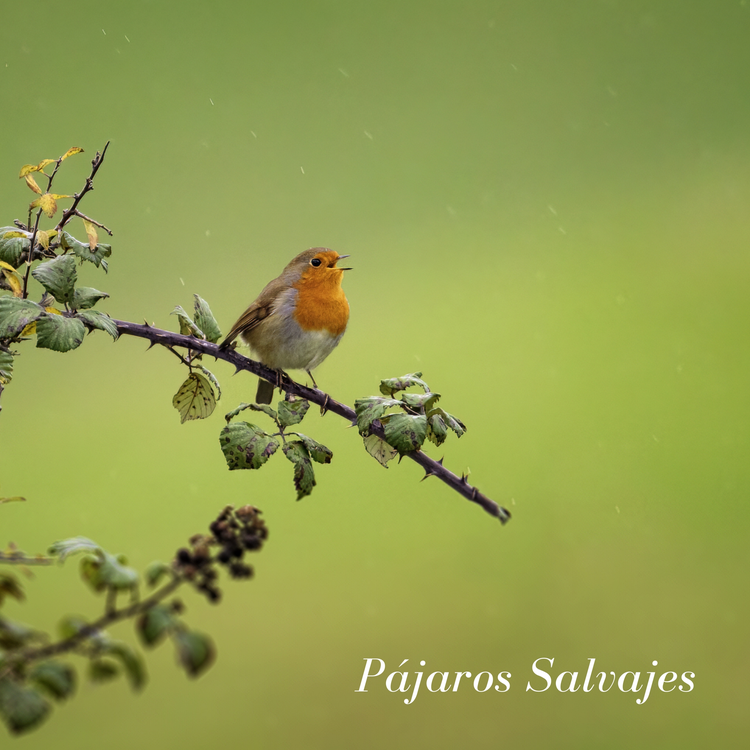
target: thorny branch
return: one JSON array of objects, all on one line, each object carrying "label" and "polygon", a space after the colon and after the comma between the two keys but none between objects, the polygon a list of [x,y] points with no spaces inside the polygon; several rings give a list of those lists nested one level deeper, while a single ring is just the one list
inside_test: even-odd
[{"label": "thorny branch", "polygon": [[[278,372],[233,350],[222,350],[217,345],[204,340],[159,329],[146,324],[138,324],[125,321],[115,320],[119,333],[144,338],[150,341],[152,346],[158,344],[168,349],[175,347],[185,348],[229,362],[239,371],[250,372],[277,385]],[[425,478],[435,476],[467,499],[479,505],[488,513],[498,519],[504,524],[511,518],[510,512],[483,494],[475,487],[469,484],[465,475],[459,477],[442,465],[442,460],[436,461],[420,450],[404,454],[421,466],[425,471]],[[353,409],[347,405],[333,399],[324,392],[284,379],[280,387],[288,393],[296,395],[320,406],[323,411],[332,411],[356,426],[356,415]],[[373,433],[384,439],[383,431],[373,428]]]}]

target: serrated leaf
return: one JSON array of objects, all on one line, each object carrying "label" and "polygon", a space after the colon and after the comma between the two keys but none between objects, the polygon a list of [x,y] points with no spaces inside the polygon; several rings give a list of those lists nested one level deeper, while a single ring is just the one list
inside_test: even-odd
[{"label": "serrated leaf", "polygon": [[166,563],[159,561],[154,561],[148,565],[144,572],[144,580],[149,587],[155,587],[163,577],[171,575],[171,567]]},{"label": "serrated leaf", "polygon": [[445,422],[439,413],[434,413],[428,416],[427,425],[427,438],[437,446],[441,445],[447,437],[447,427]]},{"label": "serrated leaf", "polygon": [[96,310],[85,310],[76,312],[76,317],[81,319],[88,328],[102,330],[108,333],[115,340],[119,338],[119,333],[116,322],[107,314]]},{"label": "serrated leaf", "polygon": [[43,193],[38,200],[39,206],[48,218],[53,218],[57,210],[57,204],[54,196],[49,193]]},{"label": "serrated leaf", "polygon": [[63,352],[71,351],[81,345],[85,336],[86,330],[81,320],[77,318],[64,317],[58,314],[49,314],[37,320],[36,327],[37,341],[35,345],[39,348],[46,348],[54,351]]},{"label": "serrated leaf", "polygon": [[283,452],[287,459],[294,464],[294,484],[297,491],[297,498],[298,502],[303,497],[310,495],[316,482],[310,456],[302,440],[287,442],[283,447]]},{"label": "serrated leaf", "polygon": [[204,366],[199,365],[201,372],[208,378],[210,382],[216,390],[216,401],[218,402],[221,398],[221,388],[219,382],[213,373]]},{"label": "serrated leaf", "polygon": [[291,433],[298,436],[307,450],[310,457],[318,463],[325,464],[332,462],[333,453],[328,447],[301,433]]},{"label": "serrated leaf", "polygon": [[77,277],[75,258],[70,255],[61,255],[40,264],[31,272],[33,277],[42,284],[49,293],[60,303],[66,304],[72,302],[74,295],[74,290]]},{"label": "serrated leaf", "polygon": [[34,192],[40,195],[42,194],[42,191],[31,173],[29,173],[24,176],[25,177],[25,181],[28,187]]},{"label": "serrated leaf", "polygon": [[102,549],[93,541],[84,537],[79,536],[55,542],[49,547],[48,552],[49,555],[58,557],[60,562],[64,562],[70,555],[86,552],[94,552]]},{"label": "serrated leaf", "polygon": [[207,302],[198,295],[194,294],[195,299],[194,306],[195,311],[194,318],[195,323],[209,342],[215,343],[222,337],[222,333],[215,319]]},{"label": "serrated leaf", "polygon": [[181,417],[181,423],[191,420],[206,418],[212,414],[216,405],[216,398],[209,382],[202,374],[192,372],[173,397],[173,405],[178,411]]},{"label": "serrated leaf", "polygon": [[72,252],[81,259],[92,263],[97,267],[101,266],[107,271],[107,264],[104,259],[112,255],[111,245],[103,243],[98,243],[95,250],[91,250],[88,244],[79,241],[67,232],[63,232],[60,240],[62,248],[67,251]]},{"label": "serrated leaf", "polygon": [[132,690],[137,692],[145,686],[146,680],[146,674],[145,665],[142,657],[134,649],[124,642],[118,641],[112,641],[107,650],[108,654],[117,658],[122,665],[129,682]]},{"label": "serrated leaf", "polygon": [[245,422],[232,422],[222,429],[219,437],[221,448],[228,466],[230,470],[249,469],[259,469],[279,447],[279,442],[256,425]]},{"label": "serrated leaf", "polygon": [[197,677],[210,667],[215,658],[215,649],[212,641],[209,636],[196,631],[180,630],[174,633],[173,637],[177,651],[177,657],[180,664],[185,670],[188,676]]},{"label": "serrated leaf", "polygon": [[96,249],[98,242],[98,234],[96,226],[86,219],[82,219],[88,239],[89,245],[90,250],[94,251]]},{"label": "serrated leaf", "polygon": [[43,689],[56,700],[64,700],[74,693],[76,685],[76,672],[70,665],[54,660],[49,660],[34,667],[28,675],[29,679]]},{"label": "serrated leaf", "polygon": [[18,335],[32,322],[37,320],[45,315],[44,308],[30,300],[3,295],[0,299],[0,339],[12,338]]},{"label": "serrated leaf", "polygon": [[455,416],[448,413],[441,408],[437,408],[430,414],[439,414],[444,421],[448,428],[454,431],[458,437],[461,437],[467,430],[466,426]]},{"label": "serrated leaf", "polygon": [[422,372],[416,372],[396,378],[381,380],[380,389],[381,393],[387,396],[391,397],[397,392],[413,386],[421,387],[424,391],[429,393],[429,388],[425,382],[421,378]]},{"label": "serrated leaf", "polygon": [[389,409],[393,407],[401,407],[401,403],[399,400],[379,397],[367,397],[355,401],[355,411],[357,415],[357,424],[360,434],[364,436],[368,435],[373,421],[380,418]]},{"label": "serrated leaf", "polygon": [[88,673],[90,679],[94,682],[101,683],[110,681],[118,676],[120,670],[117,663],[111,659],[105,658],[94,658],[89,662]]},{"label": "serrated leaf", "polygon": [[13,227],[4,227],[0,229],[0,260],[6,262],[13,268],[17,268],[22,263],[21,258],[24,253],[28,254],[30,243],[30,233],[18,230]]},{"label": "serrated leaf", "polygon": [[138,572],[126,565],[122,556],[115,556],[99,548],[96,552],[83,556],[80,565],[81,576],[93,590],[99,592],[109,588],[116,590],[134,589],[138,583]]},{"label": "serrated leaf", "polygon": [[139,636],[144,645],[148,647],[153,647],[163,640],[166,635],[173,630],[178,622],[172,609],[166,605],[162,604],[156,604],[141,615],[136,622],[136,629]]},{"label": "serrated leaf", "polygon": [[[244,404],[243,406],[252,410],[264,413],[275,421],[277,421],[278,417],[277,412],[270,405],[264,404]],[[234,411],[238,413],[241,407],[237,410]],[[229,415],[226,417],[229,418]]]},{"label": "serrated leaf", "polygon": [[12,734],[19,734],[34,728],[43,722],[48,716],[51,706],[34,688],[24,687],[8,676],[0,679],[0,714]]},{"label": "serrated leaf", "polygon": [[299,399],[294,401],[290,401],[286,400],[278,402],[278,421],[281,427],[285,427],[300,423],[303,419],[309,408],[309,402],[303,399]]},{"label": "serrated leaf", "polygon": [[4,573],[0,573],[0,606],[6,597],[11,597],[21,602],[25,598],[24,593],[19,581],[14,574],[2,572]]},{"label": "serrated leaf", "polygon": [[248,408],[252,409],[256,405],[242,402],[239,406],[225,415],[225,420],[228,422],[235,417],[244,410],[248,409]]},{"label": "serrated leaf", "polygon": [[83,149],[79,147],[71,147],[61,158],[61,160],[65,160],[70,156],[80,153],[83,153]]},{"label": "serrated leaf", "polygon": [[383,466],[388,469],[387,463],[398,455],[398,451],[391,446],[384,440],[374,434],[372,434],[364,437],[364,446],[367,452],[372,456]]},{"label": "serrated leaf", "polygon": [[184,309],[178,304],[170,314],[178,316],[181,335],[193,335],[204,340],[205,337],[202,330],[196,325]]},{"label": "serrated leaf", "polygon": [[428,392],[422,394],[416,393],[407,393],[403,392],[398,399],[411,408],[417,410],[424,410],[426,411],[432,408],[435,403],[439,400],[441,394]]},{"label": "serrated leaf", "polygon": [[420,448],[426,438],[427,424],[427,417],[423,415],[393,414],[384,421],[384,430],[386,442],[403,454]]},{"label": "serrated leaf", "polygon": [[87,287],[79,287],[74,290],[73,299],[70,306],[75,310],[83,310],[91,308],[100,300],[110,297],[110,295],[93,288]]}]

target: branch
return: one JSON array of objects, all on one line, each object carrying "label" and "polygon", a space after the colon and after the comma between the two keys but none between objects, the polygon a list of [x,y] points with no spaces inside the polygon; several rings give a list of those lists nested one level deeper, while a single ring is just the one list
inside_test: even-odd
[{"label": "branch", "polygon": [[110,142],[108,141],[105,145],[101,153],[97,151],[92,163],[92,169],[90,174],[87,178],[84,186],[80,193],[75,193],[72,205],[64,211],[56,228],[59,232],[74,215],[79,215],[76,208],[86,194],[94,189],[93,180],[104,160],[106,152]]},{"label": "branch", "polygon": [[[159,329],[146,324],[137,324],[125,321],[115,320],[119,333],[144,338],[150,341],[152,346],[158,344],[167,348],[180,347],[205,354],[228,362],[234,366],[236,370],[250,372],[276,385],[278,384],[278,372],[231,349],[220,349],[218,345],[204,340]],[[425,470],[425,478],[435,476],[467,499],[479,505],[488,513],[504,523],[510,519],[511,515],[509,511],[496,503],[468,483],[466,476],[458,476],[443,466],[441,461],[434,460],[420,450],[404,453]],[[288,393],[298,396],[320,406],[323,412],[332,411],[356,426],[356,413],[349,406],[333,399],[324,392],[284,379],[281,384],[281,388]],[[384,439],[384,431],[373,428],[373,433]]]}]

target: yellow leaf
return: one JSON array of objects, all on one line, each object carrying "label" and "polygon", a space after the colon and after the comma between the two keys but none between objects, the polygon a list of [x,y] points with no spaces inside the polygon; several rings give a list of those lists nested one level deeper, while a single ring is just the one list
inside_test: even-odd
[{"label": "yellow leaf", "polygon": [[27,164],[22,167],[19,174],[19,178],[22,178],[35,171],[38,171],[38,165],[33,165]]},{"label": "yellow leaf", "polygon": [[79,147],[72,147],[61,157],[62,161],[70,156],[83,152],[83,149]]},{"label": "yellow leaf", "polygon": [[3,261],[0,261],[0,267],[1,267],[8,270],[15,273],[15,269],[9,264]]},{"label": "yellow leaf", "polygon": [[10,231],[3,234],[2,237],[3,239],[18,238],[28,238],[28,234],[18,231]]},{"label": "yellow leaf", "polygon": [[57,234],[57,230],[53,229],[51,230],[38,230],[36,235],[36,239],[42,247],[46,250],[49,248],[49,244],[51,239]]},{"label": "yellow leaf", "polygon": [[45,307],[45,311],[52,314],[60,315],[64,314],[61,311],[54,307],[48,306],[50,307]]},{"label": "yellow leaf", "polygon": [[70,195],[54,194],[50,194],[55,200],[74,197]]},{"label": "yellow leaf", "polygon": [[52,218],[57,210],[57,205],[55,200],[55,196],[49,193],[44,193],[39,200],[39,204],[42,209],[48,218]]},{"label": "yellow leaf", "polygon": [[44,159],[37,165],[36,170],[37,171],[43,171],[46,166],[48,165],[56,162],[56,160],[52,159]]},{"label": "yellow leaf", "polygon": [[33,209],[39,207],[41,202],[41,198],[37,198],[39,199],[35,199],[30,205],[30,208]]},{"label": "yellow leaf", "polygon": [[25,327],[22,331],[20,335],[23,337],[28,336],[35,335],[36,331],[36,321],[33,321]]},{"label": "yellow leaf", "polygon": [[88,237],[90,250],[94,251],[96,249],[98,242],[98,235],[96,227],[92,223],[85,219],[83,219],[85,230]]},{"label": "yellow leaf", "polygon": [[3,273],[7,281],[13,292],[13,297],[23,297],[23,288],[20,279],[14,271],[9,271],[3,268]]},{"label": "yellow leaf", "polygon": [[25,180],[29,188],[34,192],[38,194],[42,194],[42,191],[31,174],[27,174],[25,177]]}]

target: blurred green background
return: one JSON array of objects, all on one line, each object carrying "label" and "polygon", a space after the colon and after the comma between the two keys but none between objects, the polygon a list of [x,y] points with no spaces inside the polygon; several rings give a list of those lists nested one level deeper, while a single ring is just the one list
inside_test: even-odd
[{"label": "blurred green background", "polygon": [[[362,451],[360,438],[336,416],[308,415],[304,430],[335,451],[311,498],[295,503],[289,464],[279,457],[259,473],[227,471],[217,441],[223,413],[254,394],[255,380],[216,365],[225,393],[212,420],[181,425],[170,401],[185,374],[168,352],[96,332],[79,351],[63,355],[24,345],[0,415],[0,492],[29,500],[0,508],[0,539],[34,552],[67,535],[87,535],[139,567],[168,557],[227,503],[259,505],[272,532],[251,583],[227,583],[218,609],[187,595],[188,623],[213,635],[220,655],[213,669],[194,683],[177,670],[169,643],[147,655],[150,685],[135,697],[124,683],[79,688],[78,695],[17,746],[194,747],[216,743],[269,748],[489,747],[662,748],[743,747],[748,733],[748,395],[750,95],[750,7],[744,2],[284,2],[10,2],[2,6],[0,150],[2,224],[24,216],[31,194],[16,175],[21,166],[81,145],[87,153],[66,162],[55,190],[79,190],[94,152],[111,139],[107,160],[82,210],[115,229],[109,276],[87,266],[80,280],[112,294],[102,307],[115,317],[175,328],[169,312],[197,292],[209,301],[224,330],[294,254],[320,244],[353,255],[345,286],[353,311],[347,336],[317,373],[318,384],[346,403],[377,392],[378,379],[418,370],[470,430],[433,453],[515,514],[505,528],[407,461],[386,471]],[[695,672],[693,692],[653,693],[642,707],[630,693],[526,693],[532,662],[554,656],[553,673],[584,670],[593,656],[598,670]],[[425,671],[510,671],[510,692],[421,694],[411,706],[376,682],[366,694],[356,693],[366,656],[383,658],[389,671],[426,660]],[[24,604],[7,604],[6,614],[49,629],[66,612],[94,616],[103,604],[82,587],[74,565],[37,571]],[[113,633],[135,643],[130,623]]]}]

